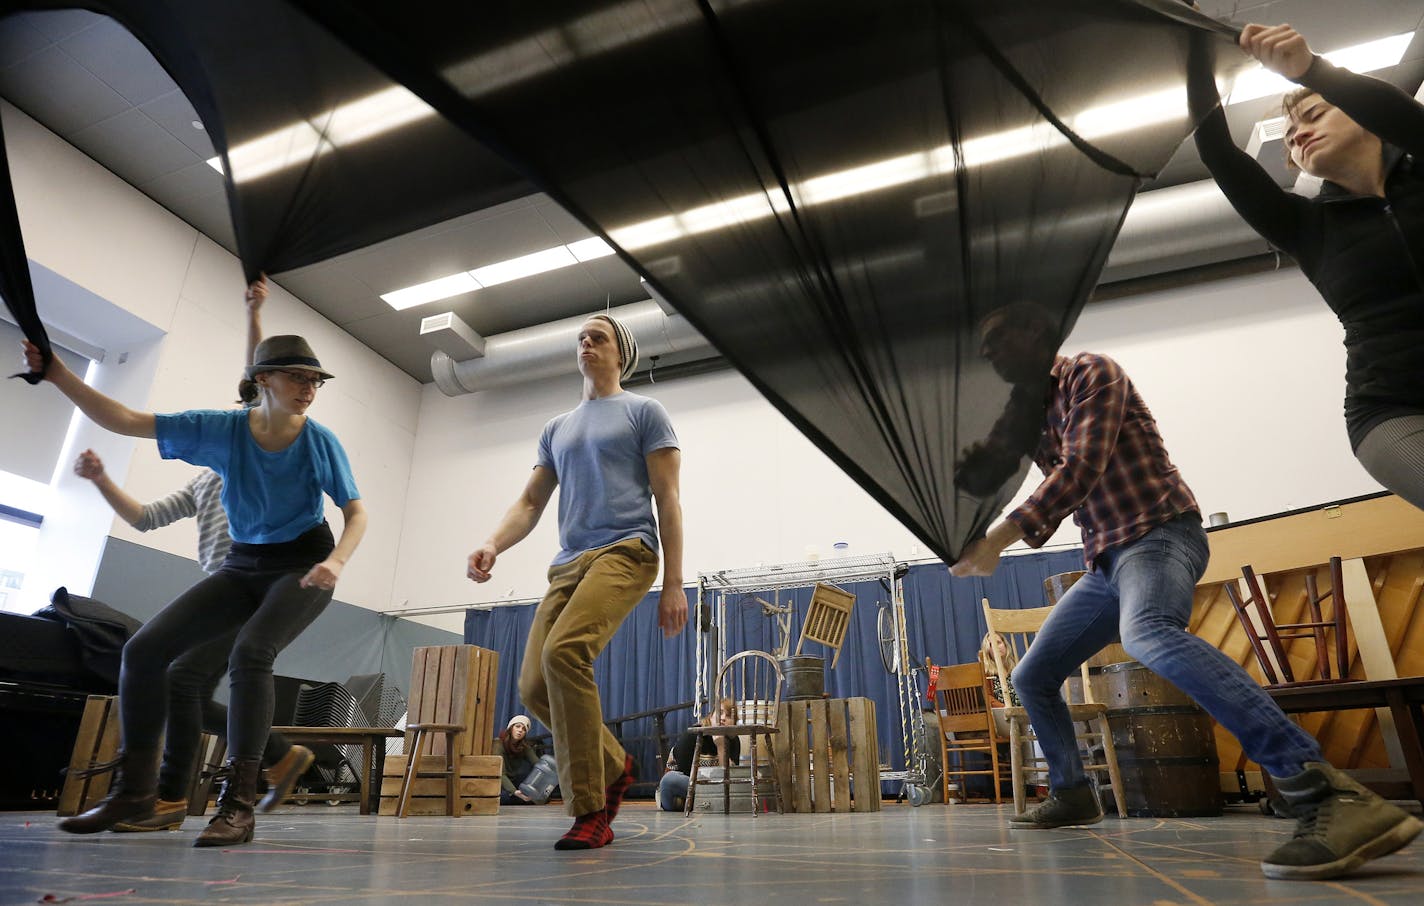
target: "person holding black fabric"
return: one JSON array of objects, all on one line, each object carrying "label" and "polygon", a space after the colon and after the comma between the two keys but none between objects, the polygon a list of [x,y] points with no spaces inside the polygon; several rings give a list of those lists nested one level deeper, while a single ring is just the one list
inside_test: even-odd
[{"label": "person holding black fabric", "polygon": [[[740,739],[735,736],[699,736],[690,730],[683,733],[669,754],[668,769],[659,783],[658,800],[663,811],[683,811],[694,770],[700,765],[719,766],[724,748],[727,752],[727,764],[738,764],[740,759]],[[736,723],[735,705],[731,698],[721,700],[716,709],[707,716],[706,726],[730,726]],[[694,760],[694,748],[698,754]]]},{"label": "person holding black fabric", "polygon": [[[226,411],[194,410],[167,415],[135,411],[88,386],[56,357],[46,366],[38,347],[24,343],[28,369],[41,374],[99,426],[126,436],[156,438],[161,456],[211,468],[223,477],[223,501],[233,545],[220,570],[181,595],[148,622],[125,644],[120,681],[122,749],[109,795],[91,810],[59,823],[69,833],[97,833],[151,813],[157,799],[159,748],[166,715],[166,671],[183,653],[239,628],[230,655],[229,760],[216,814],[194,845],[227,846],[252,841],[259,760],[270,731],[274,698],[272,662],[329,604],[340,573],[364,535],[367,519],[345,452],[334,434],[306,416],[320,386],[330,378],[303,337],[275,336],[262,341],[245,375],[255,384],[260,400],[252,408]],[[323,516],[323,491],[342,509],[345,524],[339,543]]]},{"label": "person holding black fabric", "polygon": [[1210,552],[1197,501],[1170,458],[1152,413],[1121,366],[1108,356],[1084,352],[1071,357],[1054,355],[1061,340],[1055,325],[1029,302],[993,311],[981,324],[981,353],[1007,382],[1021,385],[1038,373],[1047,409],[1033,460],[1045,477],[1029,497],[965,549],[950,569],[955,577],[992,576],[1005,549],[1020,540],[1041,547],[1070,513],[1081,529],[1087,571],[1053,608],[1010,677],[1046,759],[1051,793],[1043,803],[1009,820],[1016,829],[1048,829],[1101,822],[1103,812],[1082,761],[1061,684],[1088,658],[1118,637],[1128,654],[1183,691],[1241,742],[1245,754],[1271,775],[1298,822],[1293,837],[1261,860],[1267,878],[1318,879],[1337,877],[1405,846],[1424,830],[1424,825],[1326,762],[1317,741],[1296,724],[1240,665],[1188,629],[1195,587],[1206,569]]},{"label": "person holding black fabric", "polygon": [[[112,827],[116,832],[178,830],[187,814],[187,787],[195,765],[201,734],[204,730],[225,738],[229,711],[212,697],[227,668],[227,656],[237,632],[236,626],[230,633],[189,650],[168,667],[168,697],[163,756],[159,772],[158,799],[149,815],[130,817]],[[210,576],[220,570],[232,544],[222,500],[222,478],[207,468],[176,493],[144,505],[117,486],[107,474],[102,461],[92,450],[85,450],[75,463],[74,473],[90,481],[120,517],[142,533],[191,516],[197,521],[199,566]],[[266,813],[284,800],[314,760],[314,754],[304,746],[294,746],[279,733],[270,733],[263,754],[268,789],[257,809]],[[245,300],[248,313],[248,339],[239,391],[247,403],[256,402],[256,387],[244,375],[262,338],[260,313],[269,292],[264,278],[249,287]]]},{"label": "person holding black fabric", "polygon": [[1232,141],[1209,66],[1205,40],[1194,44],[1189,97],[1197,120],[1196,143],[1200,156],[1236,210],[1258,233],[1294,258],[1344,326],[1347,353],[1345,411],[1349,440],[1357,459],[1379,483],[1416,506],[1424,509],[1424,285],[1424,137],[1424,106],[1388,83],[1341,69],[1313,54],[1304,38],[1288,25],[1244,27],[1239,45],[1268,69],[1304,86],[1285,97],[1286,143],[1291,165],[1326,181],[1318,198],[1308,199],[1280,189],[1271,177]]},{"label": "person holding black fabric", "polygon": [[[227,657],[237,630],[230,633],[189,650],[169,667],[167,676],[169,697],[163,756],[159,772],[158,797],[151,814],[125,819],[113,827],[116,832],[178,830],[187,814],[187,791],[203,730],[225,738],[229,710],[211,697],[227,668]],[[221,502],[222,478],[207,468],[180,489],[162,499],[145,504],[130,496],[107,475],[102,461],[93,450],[84,451],[73,466],[76,475],[91,481],[119,516],[141,533],[193,516],[197,522],[199,565],[210,576],[220,569],[231,546],[226,515]],[[291,744],[281,733],[270,733],[263,754],[268,789],[258,808],[265,813],[283,801],[315,759],[307,747]]]}]

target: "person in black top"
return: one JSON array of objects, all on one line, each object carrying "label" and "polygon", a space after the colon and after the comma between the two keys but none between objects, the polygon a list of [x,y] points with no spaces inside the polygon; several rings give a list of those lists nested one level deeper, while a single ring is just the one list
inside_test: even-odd
[{"label": "person in black top", "polygon": [[1285,98],[1286,144],[1292,165],[1326,182],[1318,197],[1311,200],[1282,190],[1256,162],[1233,144],[1207,60],[1206,41],[1197,43],[1189,82],[1193,114],[1202,121],[1195,135],[1200,156],[1235,209],[1261,235],[1294,258],[1344,326],[1347,353],[1345,411],[1350,443],[1359,461],[1379,483],[1419,508],[1424,505],[1424,280],[1424,107],[1404,92],[1380,80],[1339,69],[1312,53],[1305,39],[1289,26],[1252,25],[1241,31],[1240,46],[1269,69],[1304,86]]},{"label": "person in black top", "polygon": [[[666,772],[660,781],[657,799],[662,809],[675,812],[683,810],[693,771],[698,765],[720,765],[722,750],[725,745],[728,764],[738,764],[740,757],[740,739],[735,736],[721,737],[702,736],[698,746],[698,736],[690,730],[682,734],[670,753]],[[705,725],[716,726],[730,726],[736,722],[734,701],[723,698],[715,711],[708,715]],[[698,755],[694,763],[693,748],[697,747]]]},{"label": "person in black top", "polygon": [[506,727],[496,738],[495,753],[502,755],[501,790],[501,805],[531,804],[531,800],[519,789],[519,785],[530,775],[540,756],[534,745],[526,739],[532,724],[527,716],[520,714],[511,718]]}]

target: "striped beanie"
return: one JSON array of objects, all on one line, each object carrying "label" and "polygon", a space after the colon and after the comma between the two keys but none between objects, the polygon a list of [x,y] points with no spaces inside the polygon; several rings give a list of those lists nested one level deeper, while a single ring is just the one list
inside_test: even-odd
[{"label": "striped beanie", "polygon": [[620,380],[626,380],[633,374],[638,362],[638,345],[634,335],[620,322],[607,314],[597,314],[591,318],[607,322],[612,328],[622,362],[622,368],[620,374]]}]

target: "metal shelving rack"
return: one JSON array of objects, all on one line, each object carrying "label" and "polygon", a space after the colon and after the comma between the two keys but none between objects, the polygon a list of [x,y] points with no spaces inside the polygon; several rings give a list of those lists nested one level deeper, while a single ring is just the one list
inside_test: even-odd
[{"label": "metal shelving rack", "polygon": [[[905,628],[903,585],[897,574],[897,562],[891,553],[804,561],[698,574],[698,618],[694,620],[696,659],[693,699],[700,714],[707,709],[711,685],[728,655],[725,649],[726,601],[728,596],[811,587],[820,582],[837,584],[880,579],[889,582],[895,645],[899,665],[911,664]],[[896,672],[903,751],[907,770],[881,773],[880,780],[903,780],[907,789],[925,784],[924,731],[915,671],[903,669]]]}]

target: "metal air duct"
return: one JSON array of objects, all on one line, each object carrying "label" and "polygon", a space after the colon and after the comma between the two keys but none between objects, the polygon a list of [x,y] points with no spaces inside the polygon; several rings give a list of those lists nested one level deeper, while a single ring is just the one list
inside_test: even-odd
[{"label": "metal air duct", "polygon": [[[577,372],[577,330],[587,320],[587,316],[577,316],[487,337],[484,357],[457,362],[442,351],[436,351],[430,359],[435,383],[449,397]],[[647,300],[613,308],[608,313],[626,326],[637,339],[641,360],[677,352],[681,358],[713,357],[717,352],[681,315],[667,315],[654,300]]]}]

